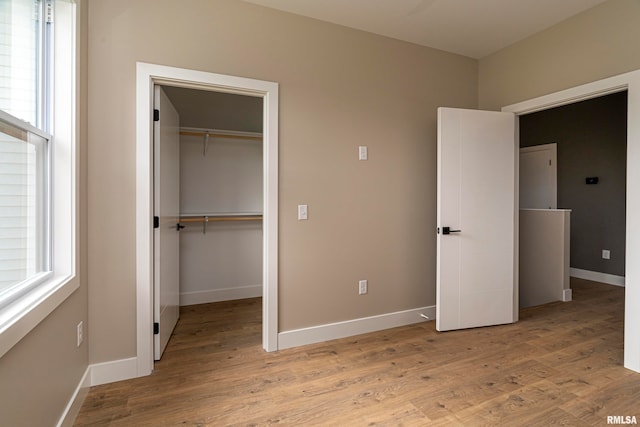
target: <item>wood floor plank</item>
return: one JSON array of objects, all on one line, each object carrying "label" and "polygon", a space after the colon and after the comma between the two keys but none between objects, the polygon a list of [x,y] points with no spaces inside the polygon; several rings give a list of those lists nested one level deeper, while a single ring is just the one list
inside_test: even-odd
[{"label": "wood floor plank", "polygon": [[640,416],[640,374],[622,368],[623,348],[624,289],[572,278],[573,301],[523,309],[516,324],[441,333],[436,331],[433,321],[266,354],[261,347],[261,298],[182,307],[181,318],[163,356],[150,376],[91,388],[74,425],[80,426],[260,426],[280,424],[300,426],[489,426],[606,425],[607,415]]},{"label": "wood floor plank", "polygon": [[[585,424],[585,421],[573,416],[558,408],[553,408],[543,412],[527,420],[527,427],[543,427],[556,426],[579,427],[583,427],[589,424]],[[604,423],[600,422],[601,426]]]},{"label": "wood floor plank", "polygon": [[541,412],[576,398],[573,394],[562,392],[553,384],[545,379],[534,384],[526,386],[514,391],[500,395],[488,401],[456,414],[459,419],[466,425],[503,425],[507,426],[518,425],[528,425],[529,420],[534,418]]}]

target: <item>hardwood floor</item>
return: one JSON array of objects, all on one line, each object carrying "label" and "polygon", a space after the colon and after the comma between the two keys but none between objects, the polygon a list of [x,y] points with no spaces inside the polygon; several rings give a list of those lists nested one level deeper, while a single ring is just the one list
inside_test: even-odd
[{"label": "hardwood floor", "polygon": [[256,299],[183,307],[180,320],[163,358],[150,376],[92,388],[76,420],[75,426],[189,426],[264,425],[390,426],[457,425],[543,426],[556,425],[578,426],[607,425],[607,416],[635,416],[640,423],[640,374],[622,368],[624,289],[572,278],[574,302],[558,303],[522,310],[519,323],[510,325],[442,333],[436,332],[434,321],[272,353],[261,350],[261,299]]}]

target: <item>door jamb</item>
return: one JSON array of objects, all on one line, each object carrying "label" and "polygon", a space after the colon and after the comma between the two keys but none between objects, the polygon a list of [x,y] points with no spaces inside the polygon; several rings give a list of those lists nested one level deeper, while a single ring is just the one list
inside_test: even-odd
[{"label": "door jamb", "polygon": [[502,111],[511,112],[519,116],[626,90],[628,94],[627,119],[627,175],[625,277],[624,357],[624,367],[640,373],[640,311],[634,308],[640,306],[640,270],[640,264],[632,261],[640,258],[640,225],[629,219],[640,217],[640,168],[634,167],[640,164],[640,86],[640,70],[630,72],[600,80],[507,106],[503,107]]},{"label": "door jamb", "polygon": [[152,137],[153,85],[158,84],[253,96],[263,98],[263,276],[263,348],[267,351],[274,351],[278,349],[278,195],[278,122],[279,88],[278,83],[212,73],[138,62],[136,69],[136,300],[136,331],[137,335],[136,358],[136,376],[149,375],[153,370],[153,240],[152,218],[153,212]]}]

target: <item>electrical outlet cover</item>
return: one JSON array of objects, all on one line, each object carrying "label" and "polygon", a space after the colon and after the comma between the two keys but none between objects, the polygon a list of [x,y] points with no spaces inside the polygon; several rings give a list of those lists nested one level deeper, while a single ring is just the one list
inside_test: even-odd
[{"label": "electrical outlet cover", "polygon": [[83,321],[80,321],[77,325],[77,347],[81,347],[80,346],[82,343],[84,338],[83,329]]}]

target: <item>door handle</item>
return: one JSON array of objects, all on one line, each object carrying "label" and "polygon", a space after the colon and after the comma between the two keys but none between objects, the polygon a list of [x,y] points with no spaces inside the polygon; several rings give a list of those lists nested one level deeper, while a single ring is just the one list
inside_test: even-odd
[{"label": "door handle", "polygon": [[447,235],[451,233],[457,233],[463,231],[461,230],[451,230],[451,228],[449,227],[442,227],[442,233],[443,235]]},{"label": "door handle", "polygon": [[177,223],[176,226],[176,230],[179,231],[184,228],[185,228],[185,226],[179,223]]}]

